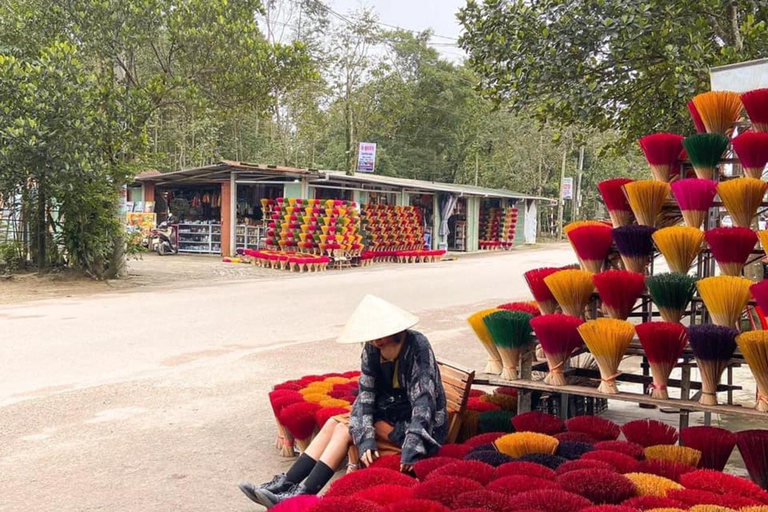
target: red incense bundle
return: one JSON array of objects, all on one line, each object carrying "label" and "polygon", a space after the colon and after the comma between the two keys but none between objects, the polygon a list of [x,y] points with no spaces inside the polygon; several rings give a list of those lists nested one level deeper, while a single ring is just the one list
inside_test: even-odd
[{"label": "red incense bundle", "polygon": [[758,179],[762,179],[763,172],[768,161],[768,133],[762,132],[744,132],[732,140],[733,148],[740,161],[745,176]]},{"label": "red incense bundle", "polygon": [[583,323],[582,319],[573,316],[561,314],[549,314],[530,319],[530,324],[539,341],[548,363],[549,371],[544,382],[556,386],[561,386],[567,383],[563,371],[563,367],[574,351],[582,345],[583,341],[578,331],[578,327]]},{"label": "red incense bundle", "polygon": [[582,269],[593,273],[597,273],[601,271],[610,250],[613,240],[611,227],[604,225],[593,225],[576,228],[568,232],[567,236],[581,264]]},{"label": "red incense bundle", "polygon": [[746,430],[738,433],[738,438],[737,445],[751,479],[763,489],[768,490],[768,430]]},{"label": "red incense bundle", "polygon": [[764,280],[754,284],[750,287],[750,291],[752,295],[763,314],[768,314],[768,280]]},{"label": "red incense bundle", "polygon": [[622,270],[611,270],[593,275],[593,282],[602,302],[602,311],[611,318],[626,320],[631,312],[638,298],[642,295],[646,288],[644,274]]},{"label": "red incense bundle", "polygon": [[671,185],[672,192],[681,210],[686,225],[695,228],[701,228],[704,221],[717,193],[717,183],[711,180],[697,179],[685,179],[673,182]]},{"label": "red incense bundle", "polygon": [[658,181],[669,182],[671,175],[678,173],[679,167],[679,157],[683,150],[682,140],[685,138],[677,134],[665,133],[658,133],[642,137],[639,142],[640,146],[643,151],[650,166],[654,179]]},{"label": "red incense bundle", "polygon": [[673,427],[657,420],[634,420],[622,425],[621,430],[627,440],[641,445],[645,447],[666,444],[673,445],[677,443],[679,437],[677,430]]},{"label": "red incense bundle", "polygon": [[525,278],[532,295],[536,301],[542,314],[551,314],[556,312],[558,305],[553,295],[544,280],[548,276],[560,270],[559,268],[551,267],[545,267],[534,269],[524,273]]},{"label": "red incense bundle", "polygon": [[534,316],[539,316],[541,313],[538,307],[536,302],[510,302],[512,303],[507,303],[497,306],[497,309],[503,309],[511,311],[519,311],[530,314]]},{"label": "red incense bundle", "polygon": [[634,215],[625,195],[623,188],[624,185],[635,180],[627,178],[617,178],[602,181],[598,184],[598,188],[608,211],[614,228],[631,224],[634,218]]},{"label": "red incense bundle", "polygon": [[687,105],[696,129],[697,133],[706,133],[706,127],[693,101],[689,101]]},{"label": "red incense bundle", "polygon": [[737,435],[723,428],[708,426],[696,426],[681,429],[680,434],[681,440],[684,445],[698,450],[703,454],[700,463],[700,467],[719,471],[723,471],[728,460],[735,446],[738,439]]},{"label": "red incense bundle", "polygon": [[685,327],[679,323],[665,322],[646,322],[636,326],[636,332],[650,365],[653,380],[651,397],[655,398],[668,399],[667,385],[670,374],[681,356],[688,341],[688,336]]},{"label": "red incense bundle", "polygon": [[743,227],[721,227],[705,231],[705,237],[714,258],[717,262],[722,274],[730,276],[740,276],[743,268],[758,240],[757,235],[751,229]]},{"label": "red incense bundle", "polygon": [[741,101],[751,121],[753,129],[758,132],[768,132],[768,89],[764,88],[746,92],[741,95]]}]

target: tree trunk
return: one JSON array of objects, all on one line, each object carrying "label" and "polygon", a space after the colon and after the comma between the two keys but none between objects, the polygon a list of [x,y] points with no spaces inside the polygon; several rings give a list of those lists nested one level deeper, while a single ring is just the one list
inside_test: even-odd
[{"label": "tree trunk", "polygon": [[352,121],[351,117],[350,88],[351,88],[349,71],[347,74],[347,79],[345,91],[345,153],[346,159],[345,164],[346,173],[349,175],[354,175],[352,152]]},{"label": "tree trunk", "polygon": [[43,273],[48,269],[47,254],[47,241],[46,204],[47,200],[44,186],[44,182],[42,179],[38,181],[37,196],[37,210],[35,218],[36,230],[35,242],[36,248],[36,261],[39,273]]},{"label": "tree trunk", "polygon": [[743,39],[740,30],[738,15],[738,0],[731,0],[728,5],[729,31],[730,31],[732,46],[739,52],[743,51]]}]

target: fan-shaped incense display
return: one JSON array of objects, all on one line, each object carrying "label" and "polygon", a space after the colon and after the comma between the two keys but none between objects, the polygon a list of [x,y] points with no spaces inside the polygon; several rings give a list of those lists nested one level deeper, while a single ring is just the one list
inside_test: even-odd
[{"label": "fan-shaped incense display", "polygon": [[497,309],[503,309],[511,311],[519,311],[527,313],[533,316],[539,316],[541,313],[535,301],[525,302],[524,300],[519,302],[514,302],[502,304],[497,306]]},{"label": "fan-shaped incense display", "polygon": [[594,290],[594,286],[592,280],[592,273],[581,270],[570,269],[568,270],[562,270],[546,277],[545,282],[565,314],[578,317],[583,317],[585,308],[591,297]]},{"label": "fan-shaped incense display", "polygon": [[659,214],[670,193],[670,187],[668,183],[650,180],[642,180],[624,184],[624,188],[628,201],[637,220],[638,224],[649,226],[655,226]]},{"label": "fan-shaped incense display", "polygon": [[677,430],[672,426],[657,420],[644,420],[634,420],[624,424],[621,428],[621,430],[627,440],[640,445],[646,448],[650,446],[667,444],[674,445],[678,440],[679,436]]},{"label": "fan-shaped incense display", "polygon": [[693,262],[703,248],[704,237],[704,233],[699,229],[686,226],[674,226],[657,230],[653,235],[653,239],[661,253],[663,254],[671,271],[686,274],[687,274]]},{"label": "fan-shaped incense display", "polygon": [[550,314],[530,319],[530,323],[546,357],[550,371],[545,378],[546,383],[556,386],[561,386],[567,384],[563,370],[566,361],[570,358],[574,351],[582,345],[583,341],[578,331],[578,327],[583,323],[582,319],[573,316],[561,314]]},{"label": "fan-shaped incense display", "polygon": [[648,447],[644,451],[646,459],[650,460],[659,459],[668,460],[689,465],[696,468],[701,458],[701,452],[692,448],[683,446],[669,445],[657,445]]},{"label": "fan-shaped incense display", "polygon": [[725,207],[732,218],[734,225],[740,227],[750,227],[751,221],[762,201],[766,191],[767,184],[761,180],[753,178],[737,178],[719,183],[718,188],[718,193]]},{"label": "fan-shaped incense display", "polygon": [[568,224],[563,227],[563,233],[567,235],[572,230],[588,226],[611,226],[607,223],[602,221],[588,220],[583,221],[578,221],[572,222]]},{"label": "fan-shaped incense display", "polygon": [[745,176],[758,179],[762,179],[763,172],[768,161],[768,133],[762,132],[744,132],[732,140],[733,148],[740,161]]},{"label": "fan-shaped incense display", "polygon": [[703,122],[693,101],[689,101],[687,104],[688,109],[691,115],[697,133],[706,133],[706,127]]},{"label": "fan-shaped incense display", "polygon": [[691,427],[683,428],[680,433],[682,444],[700,451],[702,454],[702,458],[700,462],[700,467],[719,471],[723,471],[728,460],[737,442],[738,436],[726,429],[712,426],[697,426]]},{"label": "fan-shaped incense display", "polygon": [[744,358],[748,364],[757,384],[757,403],[755,409],[761,412],[768,412],[768,331],[761,331],[742,332],[736,339],[739,348]]},{"label": "fan-shaped incense display", "polygon": [[693,296],[695,288],[696,278],[684,274],[674,273],[663,273],[652,276],[646,277],[646,285],[650,293],[652,300],[657,307],[664,321],[671,322],[679,322],[682,318]]},{"label": "fan-shaped incense display", "polygon": [[709,209],[712,205],[717,192],[717,182],[705,179],[684,179],[673,182],[671,185],[672,192],[680,208],[684,219],[687,226],[695,228],[701,228],[706,217]]},{"label": "fan-shaped incense display", "polygon": [[735,339],[738,331],[730,327],[707,324],[702,324],[688,327],[689,337],[689,343],[696,359],[701,378],[702,385],[700,403],[706,405],[717,405],[717,390],[721,377],[733,355],[736,348]]},{"label": "fan-shaped incense display", "polygon": [[468,318],[468,322],[472,328],[475,334],[482,344],[488,355],[488,360],[487,365],[484,371],[491,374],[499,375],[502,371],[501,357],[498,350],[484,321],[488,315],[499,310],[493,308],[480,311],[475,313]]},{"label": "fan-shaped incense display", "polygon": [[693,166],[697,177],[701,179],[712,180],[717,176],[716,169],[729,143],[729,138],[723,134],[717,133],[700,133],[686,138],[683,142],[686,152]]},{"label": "fan-shaped incense display", "polygon": [[750,298],[750,287],[753,282],[746,278],[727,276],[718,276],[702,279],[697,282],[697,289],[711,317],[714,324],[729,327],[735,327]]},{"label": "fan-shaped incense display", "polygon": [[643,274],[622,270],[611,270],[593,275],[593,282],[602,302],[602,310],[608,317],[623,320],[627,319],[637,301],[645,290],[645,278]]},{"label": "fan-shaped incense display", "polygon": [[548,276],[561,270],[559,268],[551,267],[543,267],[545,268],[533,269],[523,274],[525,278],[532,295],[536,301],[542,314],[550,314],[556,312],[558,304],[544,280]]},{"label": "fan-shaped incense display", "polygon": [[532,342],[530,320],[533,316],[523,312],[500,310],[485,316],[484,321],[502,359],[503,367],[500,377],[512,380],[518,378],[517,370],[522,349]]},{"label": "fan-shaped incense display", "polygon": [[752,128],[758,132],[768,132],[768,89],[764,88],[746,92],[741,95],[741,100],[752,124]]},{"label": "fan-shaped incense display", "polygon": [[612,231],[610,227],[606,225],[594,225],[580,227],[569,231],[567,236],[571,244],[581,263],[582,269],[594,273],[600,272],[613,242]]},{"label": "fan-shaped incense display", "polygon": [[743,268],[749,256],[757,243],[757,235],[750,228],[736,227],[722,227],[709,230],[705,233],[705,237],[714,258],[717,262],[722,274],[730,276],[740,276]]},{"label": "fan-shaped incense display", "polygon": [[611,218],[612,223],[615,228],[628,225],[632,223],[634,216],[623,189],[624,185],[635,180],[627,178],[616,178],[602,181],[598,184],[598,188]]},{"label": "fan-shaped incense display", "polygon": [[693,98],[695,106],[708,133],[717,133],[727,135],[732,131],[733,125],[740,117],[742,106],[741,100],[738,94],[728,91],[710,91],[698,95]]},{"label": "fan-shaped incense display", "polygon": [[621,320],[601,318],[584,323],[578,329],[588,348],[597,362],[601,376],[601,383],[597,390],[607,394],[615,394],[619,392],[616,382],[616,378],[619,374],[618,369],[622,359],[627,350],[635,332],[634,326],[628,322]]},{"label": "fan-shaped incense display", "polygon": [[679,167],[679,157],[683,149],[682,143],[683,137],[677,134],[665,133],[658,133],[646,136],[640,139],[639,143],[651,168],[652,173],[655,180],[665,182],[669,182],[671,174],[677,174]]},{"label": "fan-shaped incense display", "polygon": [[670,375],[688,342],[688,337],[685,327],[678,323],[666,322],[646,322],[636,326],[635,329],[649,363],[653,380],[651,397],[655,398],[668,399],[667,385]]},{"label": "fan-shaped incense display", "polygon": [[516,459],[529,454],[544,454],[553,455],[557,449],[559,442],[556,438],[543,434],[531,432],[517,432],[519,433],[507,434],[497,439],[494,443],[496,449],[500,452]]},{"label": "fan-shaped incense display", "polygon": [[738,433],[738,438],[737,445],[751,479],[758,485],[768,491],[768,430],[747,430]]},{"label": "fan-shaped incense display", "polygon": [[651,226],[635,225],[630,225],[613,229],[613,239],[626,269],[633,272],[643,273],[649,262],[653,249],[653,241],[652,236],[656,228]]}]

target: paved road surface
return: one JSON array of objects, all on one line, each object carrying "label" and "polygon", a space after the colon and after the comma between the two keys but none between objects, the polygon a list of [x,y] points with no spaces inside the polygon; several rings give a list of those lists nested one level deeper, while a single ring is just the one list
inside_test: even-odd
[{"label": "paved road surface", "polygon": [[438,355],[480,367],[484,354],[463,321],[473,310],[528,296],[522,273],[533,267],[572,263],[572,251],[563,245],[426,265],[374,267],[347,272],[300,276],[279,274],[274,278],[174,290],[163,289],[43,301],[0,308],[0,511],[223,511],[256,511],[234,486],[244,476],[260,482],[286,465],[273,451],[273,421],[266,396],[271,384],[310,373],[354,369],[359,361],[355,350],[332,342],[349,313],[366,293],[375,293],[422,316],[421,329],[430,337]]}]

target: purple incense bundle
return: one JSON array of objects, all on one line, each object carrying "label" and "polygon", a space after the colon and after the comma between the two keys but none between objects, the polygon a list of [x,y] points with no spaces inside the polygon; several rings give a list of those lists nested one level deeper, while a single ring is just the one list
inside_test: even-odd
[{"label": "purple incense bundle", "polygon": [[657,229],[651,226],[639,225],[629,225],[612,229],[613,238],[619,253],[626,269],[633,272],[644,273],[646,267],[653,251],[653,242],[652,235]]},{"label": "purple incense bundle", "polygon": [[737,345],[735,339],[738,333],[734,328],[709,324],[693,325],[688,328],[689,338],[689,343],[694,354],[701,376],[702,386],[700,403],[707,405],[717,405],[717,387],[722,375],[734,353]]}]

